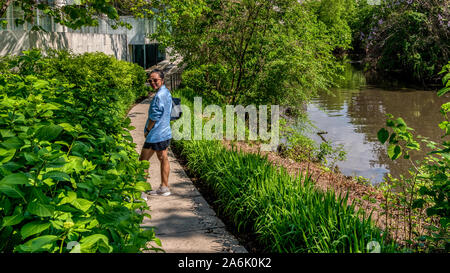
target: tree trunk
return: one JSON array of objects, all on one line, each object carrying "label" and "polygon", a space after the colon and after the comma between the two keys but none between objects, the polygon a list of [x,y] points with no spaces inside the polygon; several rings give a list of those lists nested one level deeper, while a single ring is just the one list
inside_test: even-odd
[{"label": "tree trunk", "polygon": [[1,3],[0,10],[0,18],[4,18],[6,15],[7,8],[8,8],[12,1],[13,0],[1,0],[0,3]]}]

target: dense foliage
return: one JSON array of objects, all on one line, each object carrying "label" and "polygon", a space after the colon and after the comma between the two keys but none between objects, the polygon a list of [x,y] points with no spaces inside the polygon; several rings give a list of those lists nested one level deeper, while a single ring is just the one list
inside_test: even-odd
[{"label": "dense foliage", "polygon": [[380,5],[368,5],[366,1],[360,1],[352,25],[354,41],[354,49],[363,55],[365,63],[370,70],[378,72],[383,77],[402,79],[418,84],[425,85],[432,83],[437,85],[439,80],[438,73],[450,58],[450,2],[446,0],[382,0]]},{"label": "dense foliage", "polygon": [[183,76],[184,83],[200,94],[211,97],[221,103],[265,104],[274,103],[297,106],[319,89],[329,87],[332,83],[332,77],[339,68],[331,52],[336,48],[350,41],[337,41],[339,34],[329,35],[331,31],[325,23],[319,20],[314,8],[294,0],[250,1],[234,1],[208,0],[205,7],[192,16],[174,12],[167,21],[171,28],[161,23],[159,32],[154,36],[160,41],[182,55],[187,68]]},{"label": "dense foliage", "polygon": [[129,130],[130,119],[123,119],[127,109],[142,92],[145,78],[127,81],[122,79],[135,79],[134,73],[145,74],[139,67],[99,53],[76,56],[64,53],[55,58],[42,57],[39,51],[30,51],[19,57],[10,57],[2,62],[0,80],[0,252],[137,252],[148,247],[147,243],[153,241],[159,242],[154,236],[153,229],[143,230],[139,227],[144,217],[143,210],[149,209],[141,197],[142,191],[150,189],[144,178],[144,168],[148,168],[148,162],[139,162]]},{"label": "dense foliage", "polygon": [[350,26],[354,19],[358,1],[354,0],[307,0],[303,2],[311,12],[313,12],[321,23],[325,24],[327,35],[331,37],[332,43],[335,49],[345,50],[350,48],[352,40],[352,31]]}]

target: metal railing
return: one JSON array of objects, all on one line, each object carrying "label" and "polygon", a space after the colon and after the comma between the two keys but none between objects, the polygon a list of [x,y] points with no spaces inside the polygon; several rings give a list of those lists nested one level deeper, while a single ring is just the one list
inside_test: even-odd
[{"label": "metal railing", "polygon": [[182,78],[181,77],[182,71],[176,71],[175,73],[171,73],[168,75],[166,75],[166,85],[168,88],[169,86],[171,91],[176,89],[177,88],[178,88],[181,83]]}]

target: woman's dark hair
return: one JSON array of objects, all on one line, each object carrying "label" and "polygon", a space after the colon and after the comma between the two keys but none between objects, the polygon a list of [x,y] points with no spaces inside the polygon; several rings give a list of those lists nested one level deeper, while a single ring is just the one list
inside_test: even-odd
[{"label": "woman's dark hair", "polygon": [[162,70],[158,69],[154,69],[150,72],[149,76],[154,73],[157,73],[163,81],[164,79],[164,74]]}]

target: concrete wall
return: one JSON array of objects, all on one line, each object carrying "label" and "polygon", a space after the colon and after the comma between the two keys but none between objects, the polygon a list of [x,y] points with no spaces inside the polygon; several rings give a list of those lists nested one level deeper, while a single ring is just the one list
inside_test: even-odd
[{"label": "concrete wall", "polygon": [[74,53],[97,52],[102,52],[106,54],[115,56],[118,60],[128,60],[127,51],[127,36],[122,34],[106,34],[84,33],[54,32],[45,33],[33,31],[4,30],[0,32],[0,56],[4,56],[8,54],[17,55],[21,53],[21,51],[33,48],[50,49],[71,49]]}]

